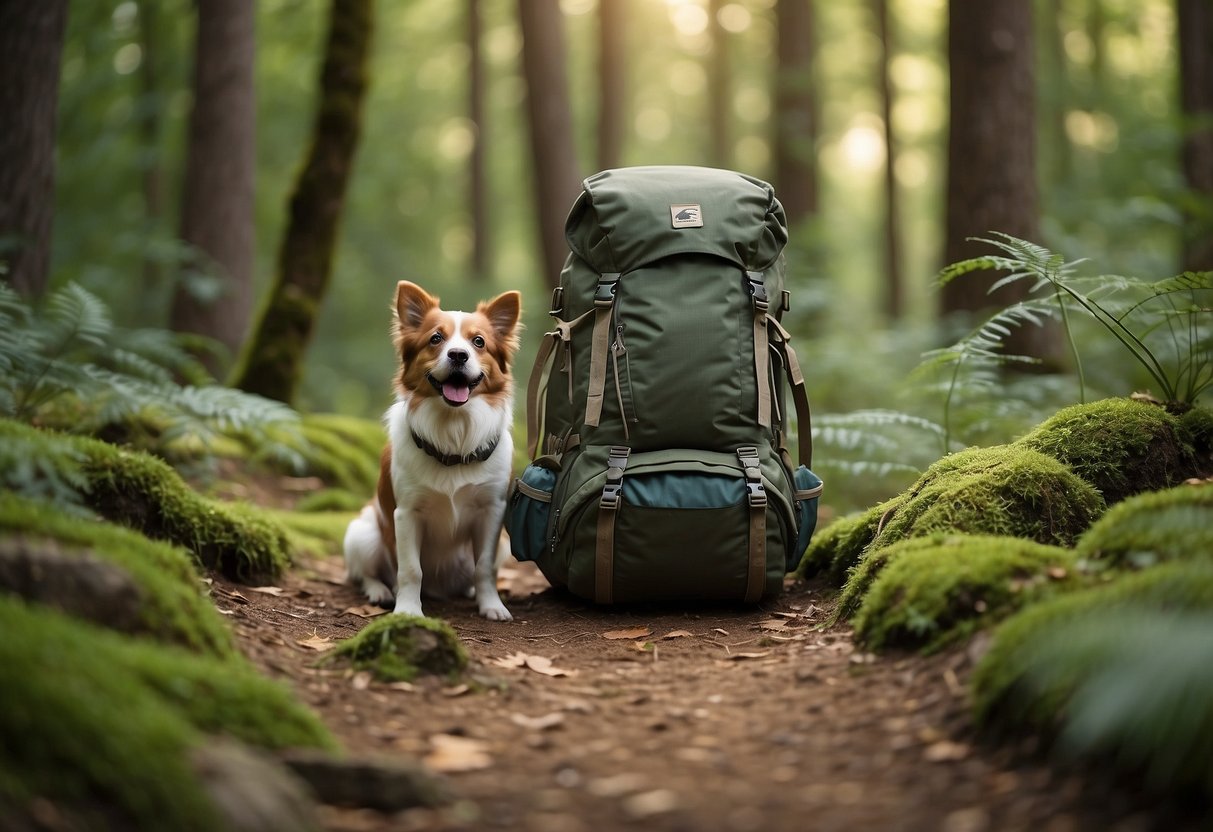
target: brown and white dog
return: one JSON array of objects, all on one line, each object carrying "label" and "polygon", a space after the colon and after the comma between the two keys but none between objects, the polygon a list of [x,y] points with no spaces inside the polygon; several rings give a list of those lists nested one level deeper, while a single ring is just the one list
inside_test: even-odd
[{"label": "brown and white dog", "polygon": [[510,364],[518,345],[520,294],[510,291],[479,305],[474,312],[443,311],[436,298],[411,282],[400,281],[396,291],[394,341],[400,365],[397,381],[397,399],[384,416],[390,442],[383,452],[377,497],[350,523],[343,543],[349,581],[359,585],[372,603],[387,605],[393,601],[395,613],[422,615],[421,595],[443,597],[474,590],[480,614],[491,620],[512,620],[496,589],[499,538],[512,466],[513,443],[511,438],[513,387]]}]

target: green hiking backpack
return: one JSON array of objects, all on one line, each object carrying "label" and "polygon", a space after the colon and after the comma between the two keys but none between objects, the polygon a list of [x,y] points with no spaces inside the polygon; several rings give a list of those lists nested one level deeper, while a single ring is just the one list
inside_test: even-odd
[{"label": "green hiking backpack", "polygon": [[[787,236],[784,213],[769,184],[732,171],[670,166],[608,170],[588,178],[567,219],[566,236],[571,250],[552,301],[555,329],[544,336],[527,389],[528,455],[534,460],[516,481],[505,520],[514,556],[536,562],[550,583],[600,603],[682,599],[730,599],[751,602],[779,593],[785,572],[795,569],[815,526],[821,482],[811,471],[810,416],[803,375],[780,318],[789,305],[782,252]],[[788,379],[797,416],[799,465],[794,467],[784,441],[789,422],[784,380]]]}]

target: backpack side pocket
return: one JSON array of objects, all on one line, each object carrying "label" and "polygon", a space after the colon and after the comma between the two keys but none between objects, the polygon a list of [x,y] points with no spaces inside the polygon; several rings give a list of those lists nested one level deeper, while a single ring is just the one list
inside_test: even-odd
[{"label": "backpack side pocket", "polygon": [[547,542],[547,531],[553,491],[558,476],[553,470],[531,463],[515,481],[505,519],[505,526],[510,538],[511,553],[518,561],[534,561],[543,550]]},{"label": "backpack side pocket", "polygon": [[823,481],[805,465],[799,465],[794,474],[794,502],[798,525],[797,539],[794,549],[789,550],[786,571],[791,572],[797,568],[810,541],[817,523],[819,497],[823,489]]}]

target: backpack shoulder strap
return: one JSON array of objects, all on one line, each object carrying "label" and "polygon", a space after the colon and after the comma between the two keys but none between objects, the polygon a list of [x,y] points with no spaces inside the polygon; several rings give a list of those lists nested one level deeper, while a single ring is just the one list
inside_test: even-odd
[{"label": "backpack shoulder strap", "polygon": [[776,347],[784,357],[797,417],[798,462],[811,469],[812,454],[811,412],[804,377],[795,351],[790,343],[791,336],[774,317],[767,317],[767,323],[775,332]]}]

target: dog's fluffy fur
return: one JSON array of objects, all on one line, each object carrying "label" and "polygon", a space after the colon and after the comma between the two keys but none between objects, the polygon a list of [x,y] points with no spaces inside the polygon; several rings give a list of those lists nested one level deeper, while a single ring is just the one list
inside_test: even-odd
[{"label": "dog's fluffy fur", "polygon": [[[394,612],[422,615],[421,595],[443,597],[474,590],[480,614],[491,620],[508,620],[512,617],[500,599],[496,586],[500,532],[512,462],[513,445],[511,436],[513,387],[510,365],[518,344],[520,294],[509,291],[467,313],[441,310],[438,299],[411,282],[400,281],[396,292],[394,341],[400,365],[396,381],[397,399],[385,416],[389,442],[382,456],[377,496],[348,527],[343,546],[349,580],[360,586],[373,604],[394,604]],[[445,464],[432,454],[469,458],[495,444],[485,459]]]}]

